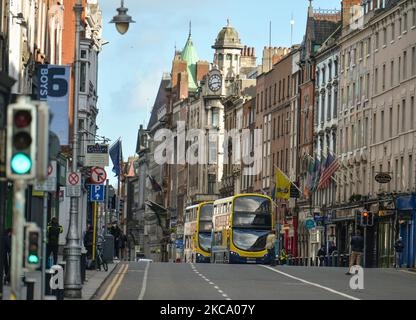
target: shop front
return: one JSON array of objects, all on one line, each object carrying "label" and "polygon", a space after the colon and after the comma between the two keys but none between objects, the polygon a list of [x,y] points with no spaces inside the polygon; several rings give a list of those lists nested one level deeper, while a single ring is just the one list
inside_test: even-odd
[{"label": "shop front", "polygon": [[403,250],[401,265],[405,267],[414,268],[416,264],[415,249],[416,251],[416,195],[408,195],[408,196],[397,197],[396,207],[398,211],[399,226],[400,232],[404,246],[404,252]]}]

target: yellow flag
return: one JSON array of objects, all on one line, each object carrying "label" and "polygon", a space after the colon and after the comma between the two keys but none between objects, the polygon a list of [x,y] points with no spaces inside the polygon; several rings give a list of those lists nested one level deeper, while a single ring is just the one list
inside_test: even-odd
[{"label": "yellow flag", "polygon": [[291,185],[290,181],[286,176],[281,170],[277,168],[276,177],[276,198],[279,199],[288,200],[290,197],[290,185]]}]

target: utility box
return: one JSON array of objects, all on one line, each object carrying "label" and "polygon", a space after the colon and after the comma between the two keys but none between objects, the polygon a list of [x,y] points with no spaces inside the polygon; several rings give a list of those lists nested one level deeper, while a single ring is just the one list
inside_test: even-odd
[{"label": "utility box", "polygon": [[105,240],[103,248],[103,258],[107,263],[111,263],[113,262],[114,254],[114,238],[111,234],[107,234],[106,236],[105,234]]}]

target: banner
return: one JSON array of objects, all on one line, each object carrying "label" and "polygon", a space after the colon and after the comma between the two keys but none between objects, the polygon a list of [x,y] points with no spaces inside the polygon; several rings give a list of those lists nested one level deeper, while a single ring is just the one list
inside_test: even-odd
[{"label": "banner", "polygon": [[59,138],[61,145],[69,145],[69,92],[70,88],[69,84],[70,78],[70,65],[38,65],[38,74],[39,90],[38,92],[39,100],[47,102],[52,118],[50,126],[50,130],[56,134]]}]

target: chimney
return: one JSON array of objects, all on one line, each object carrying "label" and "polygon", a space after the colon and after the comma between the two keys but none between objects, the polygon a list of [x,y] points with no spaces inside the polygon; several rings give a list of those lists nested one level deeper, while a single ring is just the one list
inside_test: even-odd
[{"label": "chimney", "polygon": [[353,13],[352,9],[353,9],[354,6],[361,6],[361,0],[342,0],[341,6],[342,16],[342,24],[343,28],[345,28],[349,27]]}]

